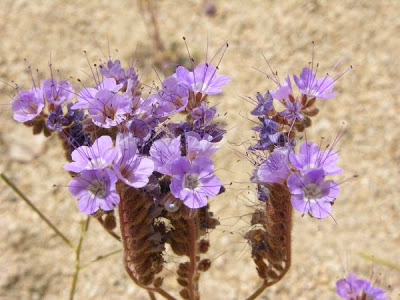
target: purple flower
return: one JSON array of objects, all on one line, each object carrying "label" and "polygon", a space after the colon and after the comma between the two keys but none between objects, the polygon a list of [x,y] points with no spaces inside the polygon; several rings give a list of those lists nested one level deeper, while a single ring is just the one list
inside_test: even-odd
[{"label": "purple flower", "polygon": [[198,156],[204,156],[209,157],[214,153],[220,148],[218,146],[212,143],[207,140],[201,138],[200,135],[195,132],[187,132],[186,135],[186,155],[191,161],[197,157]]},{"label": "purple flower", "polygon": [[336,282],[336,286],[337,288],[336,293],[341,297],[345,299],[356,299],[377,300],[388,300],[384,290],[374,287],[368,280],[362,279],[357,279],[357,275],[354,273],[349,273],[346,279],[341,279]]},{"label": "purple flower", "polygon": [[131,87],[133,87],[137,81],[138,76],[135,71],[134,68],[128,68],[126,72],[123,68],[122,68],[119,60],[111,61],[113,60],[108,60],[107,64],[105,65],[100,65],[100,70],[102,75],[107,78],[113,78],[115,79],[117,83],[122,84],[126,87],[128,86],[128,80],[132,81],[131,82]]},{"label": "purple flower", "polygon": [[70,120],[64,116],[62,106],[57,106],[55,109],[50,112],[48,117],[45,123],[46,127],[51,130],[57,130],[58,132],[62,132],[63,126],[68,125],[70,124]]},{"label": "purple flower", "polygon": [[102,90],[98,92],[97,91],[95,100],[89,105],[88,109],[88,113],[93,116],[92,120],[95,125],[105,128],[109,128],[117,125],[121,123],[126,120],[127,116],[131,110],[131,98],[124,95],[119,94],[106,90]]},{"label": "purple flower", "polygon": [[157,100],[159,106],[159,110],[158,115],[165,115],[163,114],[169,115],[177,112],[182,111],[187,107],[188,101],[189,93],[187,88],[177,80],[175,73],[173,76],[168,77],[163,81],[162,86],[162,90],[157,93]]},{"label": "purple flower", "polygon": [[310,213],[311,216],[318,218],[323,218],[331,214],[331,202],[333,202],[339,193],[339,189],[338,184],[331,180],[325,181],[324,180],[325,173],[323,169],[311,169],[303,175],[296,173],[290,175],[287,181],[287,184],[291,193],[291,202],[295,209],[302,213]]},{"label": "purple flower", "polygon": [[72,195],[78,199],[78,207],[81,212],[88,214],[93,214],[100,208],[105,211],[109,211],[114,209],[114,207],[118,205],[120,199],[115,189],[117,178],[113,172],[109,169],[104,170],[86,170],[82,171],[81,176],[73,178],[70,182],[68,187]]},{"label": "purple flower", "polygon": [[46,79],[41,82],[41,88],[43,92],[44,97],[46,101],[55,105],[60,105],[66,102],[71,100],[74,96],[74,91],[71,84],[67,80],[57,81],[52,78],[50,79]]},{"label": "purple flower", "polygon": [[323,151],[320,151],[320,148],[316,144],[307,141],[302,143],[299,150],[299,155],[290,152],[289,159],[293,166],[303,173],[310,169],[319,168],[323,169],[326,175],[340,174],[343,170],[337,167],[336,165],[338,158],[338,154],[331,149]]},{"label": "purple flower", "polygon": [[275,82],[278,84],[278,89],[273,91],[270,91],[270,93],[274,99],[279,100],[286,99],[292,92],[292,87],[291,83],[290,78],[288,75],[285,79],[285,80],[281,85],[279,82]]},{"label": "purple flower", "polygon": [[349,273],[346,279],[341,279],[336,282],[336,286],[337,288],[336,293],[341,297],[347,299],[355,298],[359,295],[363,288],[365,284],[364,280],[357,279],[357,275],[353,273]]},{"label": "purple flower", "polygon": [[116,93],[121,90],[123,84],[117,84],[114,78],[108,78],[101,82],[98,87],[94,88],[85,88],[80,91],[77,97],[77,103],[75,103],[72,107],[72,109],[83,108],[85,108],[89,106],[95,105],[96,101],[96,97],[97,93],[104,90]]},{"label": "purple flower", "polygon": [[280,125],[276,122],[267,118],[258,118],[263,122],[262,126],[258,126],[253,128],[253,130],[259,133],[260,139],[257,144],[251,147],[250,146],[250,150],[267,150],[271,146],[280,144],[280,143],[282,139],[283,135],[282,133],[278,131],[278,126]]},{"label": "purple flower", "polygon": [[112,167],[117,177],[127,184],[133,187],[138,188],[142,188],[147,184],[149,180],[149,176],[153,173],[154,169],[154,165],[153,161],[149,158],[143,157],[138,154],[136,143],[135,139],[130,135],[125,135],[119,134],[116,139],[116,143],[118,151],[118,155]]},{"label": "purple flower", "polygon": [[12,110],[14,114],[13,117],[15,121],[21,122],[25,122],[29,121],[33,119],[40,114],[44,106],[44,100],[42,96],[42,91],[36,87],[31,90],[24,90],[19,92],[17,96],[13,99],[12,104]]},{"label": "purple flower", "polygon": [[84,170],[94,170],[103,169],[110,165],[114,159],[117,153],[113,148],[113,143],[112,139],[108,136],[102,136],[94,141],[93,145],[89,147],[87,146],[83,146],[79,147],[73,151],[71,155],[73,162],[64,165],[64,169],[72,172],[79,173]]},{"label": "purple flower", "polygon": [[176,70],[176,75],[179,82],[180,82],[195,93],[199,92],[203,94],[218,94],[222,92],[221,87],[231,80],[228,76],[220,75],[216,75],[217,69],[212,65],[206,62],[203,62],[196,67],[193,72],[191,72],[182,66],[179,66]]},{"label": "purple flower", "polygon": [[386,295],[385,291],[379,288],[374,287],[369,281],[365,280],[364,281],[366,282],[363,288],[364,292],[364,293],[367,297],[368,300],[386,300],[388,299]]},{"label": "purple flower", "polygon": [[198,156],[191,163],[187,157],[182,157],[175,160],[171,163],[172,178],[170,186],[170,189],[173,196],[183,201],[184,204],[190,208],[198,208],[206,206],[208,198],[216,196],[220,192],[221,183],[219,179],[214,175],[213,170],[214,166],[212,161],[206,157]]},{"label": "purple flower", "polygon": [[299,79],[295,74],[293,77],[296,84],[300,91],[304,94],[310,97],[314,97],[319,98],[326,99],[334,97],[338,94],[336,93],[330,93],[334,87],[334,80],[327,75],[324,77],[317,79],[315,73],[310,68],[306,67],[302,70]]},{"label": "purple flower", "polygon": [[287,151],[274,150],[268,157],[260,166],[257,172],[257,176],[258,180],[256,181],[263,183],[282,183],[286,181],[290,173],[288,162],[288,158]]},{"label": "purple flower", "polygon": [[150,155],[153,160],[155,169],[158,172],[167,175],[171,175],[170,165],[173,160],[181,156],[180,138],[164,138],[155,141],[152,145],[150,149]]},{"label": "purple flower", "polygon": [[268,116],[268,113],[274,111],[273,100],[271,93],[268,90],[263,97],[260,93],[257,93],[257,100],[258,102],[256,106],[251,112],[252,115],[260,116],[260,115],[264,116]]},{"label": "purple flower", "polygon": [[299,120],[299,121],[303,120],[304,116],[301,112],[302,108],[303,108],[301,103],[297,101],[291,102],[293,101],[287,100],[284,101],[284,102],[286,109],[281,112],[280,115],[286,119],[290,124],[291,121],[295,121]]}]

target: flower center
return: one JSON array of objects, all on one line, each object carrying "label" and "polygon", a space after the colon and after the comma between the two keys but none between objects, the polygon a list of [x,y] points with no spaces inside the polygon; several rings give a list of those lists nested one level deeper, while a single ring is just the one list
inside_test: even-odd
[{"label": "flower center", "polygon": [[189,188],[187,189],[193,190],[199,186],[200,185],[198,179],[199,174],[186,174],[184,178],[184,188]]},{"label": "flower center", "polygon": [[88,191],[92,194],[93,197],[103,198],[104,197],[106,193],[105,184],[96,179],[92,181],[88,187]]},{"label": "flower center", "polygon": [[99,168],[105,164],[107,162],[101,157],[99,157],[94,159],[88,158],[88,163],[86,167],[86,169],[95,169]]},{"label": "flower center", "polygon": [[304,187],[303,191],[304,193],[304,197],[308,199],[310,201],[315,201],[315,199],[317,199],[321,198],[322,194],[322,192],[318,185],[312,183]]}]

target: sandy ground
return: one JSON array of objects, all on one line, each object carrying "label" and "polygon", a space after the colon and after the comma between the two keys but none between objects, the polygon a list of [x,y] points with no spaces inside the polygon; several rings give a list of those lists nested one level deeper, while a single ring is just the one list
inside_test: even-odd
[{"label": "sandy ground", "polygon": [[[334,209],[334,218],[317,221],[294,213],[293,248],[293,266],[282,282],[268,289],[260,299],[335,299],[335,281],[351,270],[366,278],[373,277],[392,299],[400,299],[400,273],[392,268],[365,260],[357,254],[364,251],[398,264],[400,260],[399,204],[400,188],[398,184],[400,156],[400,105],[396,96],[400,94],[399,78],[400,20],[398,16],[400,1],[215,1],[216,13],[213,17],[205,15],[202,1],[165,1],[158,1],[160,33],[167,49],[177,46],[178,53],[175,58],[187,59],[181,37],[186,36],[190,49],[199,59],[203,59],[208,35],[211,54],[225,41],[229,41],[229,47],[221,66],[221,74],[227,74],[233,79],[222,95],[214,98],[220,112],[229,112],[224,120],[230,130],[217,159],[218,174],[225,183],[234,182],[224,195],[215,199],[212,204],[223,225],[211,234],[213,267],[201,279],[202,299],[243,299],[260,283],[242,234],[248,229],[247,207],[254,202],[254,196],[247,189],[251,167],[247,161],[237,162],[235,151],[242,148],[233,145],[249,138],[251,124],[243,117],[251,108],[242,98],[275,86],[253,67],[268,70],[261,53],[265,55],[281,75],[299,73],[311,58],[311,41],[315,41],[316,56],[322,72],[326,72],[343,56],[342,69],[351,64],[356,68],[337,82],[338,97],[319,104],[320,112],[307,136],[317,142],[322,135],[328,141],[333,141],[343,121],[348,132],[340,142],[340,164],[345,170],[342,180],[358,173],[359,178],[344,183]],[[143,81],[149,83],[156,78],[152,66],[156,52],[135,1],[16,1],[1,1],[0,9],[0,79],[9,82],[14,79],[20,86],[31,87],[24,58],[44,76],[48,76],[47,64],[51,53],[53,65],[66,77],[71,76],[91,82],[87,75],[88,69],[82,50],[87,50],[92,63],[102,57],[101,50],[107,51],[107,39],[114,55],[127,64],[136,59]],[[1,181],[0,186],[0,269],[0,299],[68,299],[74,265],[74,253]],[[79,223],[83,218],[66,188],[70,176],[61,168],[64,163],[59,142],[56,138],[33,137],[29,129],[13,121],[9,106],[12,90],[1,84],[2,98],[0,112],[0,167],[65,234],[76,243],[80,232]],[[77,286],[76,299],[147,299],[146,293],[132,285],[122,267],[120,253],[83,269]],[[82,261],[87,261],[119,248],[119,244],[111,238],[93,221],[83,245]],[[173,293],[177,293],[177,283],[172,279],[165,282],[165,287]],[[166,277],[171,277],[174,265],[172,256]]]}]

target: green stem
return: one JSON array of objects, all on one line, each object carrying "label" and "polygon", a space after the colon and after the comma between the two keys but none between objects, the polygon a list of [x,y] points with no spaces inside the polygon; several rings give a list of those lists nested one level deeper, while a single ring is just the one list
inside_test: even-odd
[{"label": "green stem", "polygon": [[62,239],[66,244],[69,247],[73,249],[75,248],[74,246],[68,238],[63,234],[60,231],[54,224],[52,224],[50,220],[44,215],[40,211],[24,194],[21,190],[16,187],[7,176],[0,172],[0,176],[3,180],[16,194],[20,196],[21,199],[25,201],[32,210],[37,213],[40,218]]},{"label": "green stem", "polygon": [[111,256],[121,252],[122,250],[123,249],[118,249],[104,255],[101,255],[99,256],[95,259],[91,261],[81,265],[80,268],[81,270],[89,266],[94,263]]},{"label": "green stem", "polygon": [[88,216],[86,220],[82,225],[81,233],[78,245],[75,250],[75,271],[73,276],[72,283],[70,291],[69,300],[73,300],[75,295],[76,287],[79,275],[79,272],[81,268],[80,263],[80,256],[82,245],[86,232],[87,232],[90,220],[90,216]]},{"label": "green stem", "polygon": [[400,265],[397,264],[390,261],[386,260],[382,258],[377,257],[369,253],[365,252],[361,252],[357,254],[366,259],[374,262],[380,264],[387,266],[396,270],[400,271]]}]

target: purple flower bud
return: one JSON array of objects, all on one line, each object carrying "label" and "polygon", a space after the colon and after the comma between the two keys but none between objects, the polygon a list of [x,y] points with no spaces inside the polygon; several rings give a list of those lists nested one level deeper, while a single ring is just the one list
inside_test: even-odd
[{"label": "purple flower bud", "polygon": [[302,71],[299,79],[296,75],[292,75],[297,86],[302,93],[310,97],[314,97],[319,98],[326,99],[334,97],[338,94],[336,93],[330,93],[334,87],[334,80],[327,75],[321,78],[317,79],[316,77],[316,73],[306,66]]},{"label": "purple flower bud", "polygon": [[312,216],[320,219],[328,216],[331,212],[331,204],[336,198],[339,193],[339,185],[332,180],[324,181],[325,173],[323,169],[311,169],[303,175],[296,173],[290,175],[287,181],[287,184],[291,193],[291,202],[295,209],[304,214],[308,212]]},{"label": "purple flower bud", "polygon": [[208,108],[207,103],[203,101],[200,106],[193,109],[191,114],[194,120],[193,125],[198,128],[206,125],[212,121],[216,113],[216,107],[212,107]]},{"label": "purple flower bud", "polygon": [[257,93],[257,100],[258,102],[256,106],[251,112],[252,115],[259,116],[268,116],[268,113],[274,111],[273,100],[271,93],[268,90],[263,97],[260,93]]},{"label": "purple flower bud", "polygon": [[70,182],[68,187],[72,195],[78,199],[78,207],[81,212],[88,214],[93,214],[100,208],[105,211],[113,210],[119,203],[120,199],[115,189],[117,178],[113,172],[109,169],[104,170],[86,170],[82,171],[81,176],[73,178]]},{"label": "purple flower bud", "polygon": [[72,172],[79,173],[85,170],[94,170],[103,169],[110,165],[113,161],[117,154],[117,153],[113,147],[113,142],[109,136],[102,136],[94,141],[93,145],[89,147],[87,146],[83,146],[79,147],[73,151],[71,155],[73,162],[64,165],[64,169]]},{"label": "purple flower bud", "polygon": [[302,108],[303,108],[301,103],[297,101],[293,102],[289,100],[285,100],[284,102],[286,109],[281,112],[280,115],[286,119],[290,124],[292,120],[293,121],[300,121],[304,119],[304,115],[301,112]]},{"label": "purple flower bud", "polygon": [[184,204],[190,208],[199,208],[207,205],[207,199],[215,196],[219,193],[221,186],[220,180],[214,175],[213,170],[214,166],[212,161],[206,157],[198,156],[191,163],[187,157],[179,158],[173,161],[171,165],[172,178],[170,186],[170,189],[173,196],[183,201]]},{"label": "purple flower bud", "polygon": [[222,75],[216,75],[217,69],[212,65],[206,62],[203,62],[196,67],[193,72],[191,72],[182,66],[179,66],[176,70],[176,74],[178,81],[185,85],[189,89],[195,93],[199,92],[203,94],[218,94],[222,92],[221,87],[231,80],[228,76]]},{"label": "purple flower bud", "polygon": [[32,90],[24,90],[19,92],[17,96],[13,99],[12,104],[12,110],[14,114],[13,116],[15,121],[21,122],[25,122],[29,121],[33,119],[40,114],[44,107],[44,101],[41,90],[37,88],[33,88]]}]

